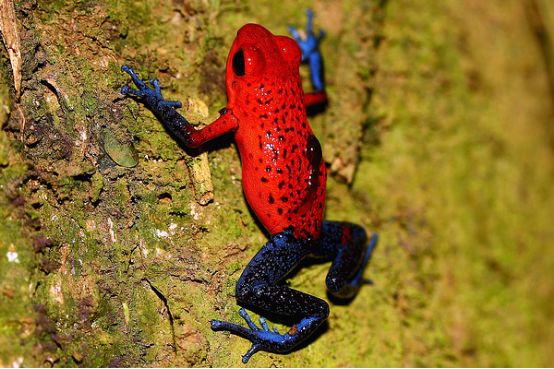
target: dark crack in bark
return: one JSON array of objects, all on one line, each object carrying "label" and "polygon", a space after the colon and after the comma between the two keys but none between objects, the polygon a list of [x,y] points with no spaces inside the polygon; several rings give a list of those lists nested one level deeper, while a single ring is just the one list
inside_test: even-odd
[{"label": "dark crack in bark", "polygon": [[175,333],[174,320],[171,310],[169,306],[168,301],[164,294],[158,289],[153,285],[149,279],[146,278],[144,279],[151,289],[156,295],[163,303],[166,309],[168,317],[170,323],[170,327],[172,338],[172,344],[173,352],[176,353],[177,351],[176,337]]}]

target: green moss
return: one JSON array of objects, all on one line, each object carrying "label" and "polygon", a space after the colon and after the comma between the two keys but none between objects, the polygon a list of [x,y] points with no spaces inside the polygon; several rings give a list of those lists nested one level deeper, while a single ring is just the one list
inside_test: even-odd
[{"label": "green moss", "polygon": [[[0,215],[4,220],[0,225],[0,292],[3,302],[0,306],[0,365],[5,366],[11,366],[22,360],[21,364],[32,365],[31,352],[34,341],[33,333],[32,292],[33,282],[29,271],[32,265],[32,255],[30,246],[21,236],[21,225],[13,217],[6,205],[5,200],[0,199]],[[17,345],[12,344],[17,341]]]},{"label": "green moss", "polygon": [[[16,184],[25,174],[27,170],[27,165],[19,160],[17,152],[5,131],[0,130],[0,216],[1,220],[0,226],[0,366],[17,366],[22,365],[31,366],[35,364],[32,358],[33,345],[36,343],[33,335],[34,323],[32,294],[36,284],[32,277],[33,257],[32,248],[29,241],[25,239],[17,210],[11,206],[10,202],[6,195],[9,194],[12,198],[18,195]],[[4,125],[10,104],[8,83],[0,83],[0,128]],[[3,59],[0,68],[0,81],[7,81],[9,76]]]},{"label": "green moss", "polygon": [[[406,348],[404,359],[416,366],[442,366],[450,362],[483,365],[524,365],[542,362],[541,345],[526,345],[522,350],[521,333],[535,331],[527,316],[540,316],[547,305],[529,304],[526,289],[532,278],[523,266],[522,251],[516,247],[519,237],[525,238],[527,259],[542,252],[541,240],[550,231],[542,227],[544,217],[542,201],[549,203],[554,200],[543,191],[549,174],[530,174],[524,163],[533,159],[535,167],[551,172],[551,159],[540,154],[546,145],[536,130],[520,141],[517,125],[526,123],[506,124],[508,109],[499,112],[492,101],[511,99],[532,114],[540,114],[530,98],[511,95],[503,85],[516,82],[520,76],[505,77],[508,63],[500,62],[495,73],[506,78],[491,90],[470,88],[466,67],[478,53],[489,48],[470,31],[484,19],[451,23],[445,15],[463,12],[455,4],[422,7],[406,3],[389,5],[386,31],[390,39],[381,56],[384,77],[376,99],[376,108],[388,114],[380,125],[387,127],[387,133],[381,137],[379,148],[364,147],[360,169],[366,176],[358,174],[353,189],[365,203],[370,203],[382,219],[397,219],[402,222],[382,222],[380,234],[397,235],[393,240],[384,240],[382,252],[390,253],[399,244],[405,252],[394,252],[395,257],[377,259],[383,266],[402,273],[396,284],[402,283],[402,298],[411,309],[404,314],[409,328],[400,340]],[[531,179],[534,193],[543,200],[534,203],[520,196],[521,184]],[[474,48],[469,55],[451,46],[464,37],[469,37]],[[526,40],[508,37],[509,30],[504,29],[506,46],[511,42],[522,45]],[[511,17],[522,16],[512,9]],[[535,208],[533,217],[526,209]]]}]

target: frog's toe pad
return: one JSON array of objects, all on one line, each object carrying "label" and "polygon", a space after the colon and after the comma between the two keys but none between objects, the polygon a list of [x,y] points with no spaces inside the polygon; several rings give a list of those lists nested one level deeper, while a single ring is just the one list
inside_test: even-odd
[{"label": "frog's toe pad", "polygon": [[132,96],[143,97],[144,95],[145,94],[141,91],[133,89],[128,86],[123,86],[121,89],[121,93],[124,95],[130,95]]}]

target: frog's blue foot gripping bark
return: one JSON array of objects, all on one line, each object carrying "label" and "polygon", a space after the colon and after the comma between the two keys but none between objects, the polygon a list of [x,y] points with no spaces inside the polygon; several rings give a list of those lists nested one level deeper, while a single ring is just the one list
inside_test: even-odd
[{"label": "frog's blue foot gripping bark", "polygon": [[138,90],[133,89],[126,85],[121,88],[121,93],[125,95],[134,96],[142,100],[150,109],[156,113],[160,108],[164,107],[181,108],[181,103],[177,101],[168,101],[163,98],[158,81],[155,79],[150,79],[150,83],[154,86],[154,90],[149,87],[139,78],[131,67],[124,65],[120,69],[129,75],[134,83]]},{"label": "frog's blue foot gripping bark", "polygon": [[321,40],[324,36],[324,31],[320,30],[318,35],[316,36],[313,31],[313,11],[309,8],[307,11],[307,24],[305,33],[305,37],[293,26],[288,27],[290,33],[297,43],[302,53],[302,63],[309,63],[312,86],[316,92],[325,90],[325,87],[323,73],[323,60],[318,47]]},{"label": "frog's blue foot gripping bark", "polygon": [[270,352],[281,353],[287,353],[291,351],[309,337],[312,333],[321,323],[317,317],[311,317],[302,319],[298,324],[294,326],[286,334],[280,334],[276,327],[271,330],[268,326],[266,320],[262,317],[259,318],[261,328],[257,326],[251,319],[245,309],[241,308],[238,312],[250,328],[247,328],[237,324],[216,320],[211,320],[211,326],[214,331],[228,331],[232,333],[243,337],[251,341],[252,345],[242,358],[243,363],[247,363],[253,354],[261,350]]}]

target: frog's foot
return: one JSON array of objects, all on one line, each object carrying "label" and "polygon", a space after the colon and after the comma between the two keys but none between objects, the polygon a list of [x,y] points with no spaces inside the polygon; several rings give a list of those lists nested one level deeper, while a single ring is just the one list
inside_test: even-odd
[{"label": "frog's foot", "polygon": [[316,317],[302,319],[300,323],[294,326],[286,334],[280,334],[276,326],[271,330],[263,317],[259,318],[261,328],[254,323],[244,308],[240,308],[239,313],[246,322],[249,328],[243,326],[228,322],[216,320],[211,320],[211,328],[215,331],[228,331],[233,334],[246,338],[252,342],[252,346],[242,357],[242,362],[246,364],[253,354],[259,351],[265,351],[279,353],[286,353],[290,351],[306,338],[306,333],[312,331],[314,326],[320,325]]},{"label": "frog's foot", "polygon": [[365,284],[373,284],[373,280],[363,278],[364,271],[371,258],[371,256],[377,244],[378,240],[378,234],[373,234],[367,247],[365,253],[364,259],[360,268],[357,273],[354,277],[349,283],[352,288],[359,288],[360,285]]},{"label": "frog's foot", "polygon": [[[365,249],[365,253],[363,254],[363,258],[359,266],[355,275],[349,280],[340,280],[337,273],[330,272],[328,275],[326,280],[329,292],[331,292],[331,295],[339,300],[347,301],[355,296],[363,284],[373,284],[372,280],[363,278],[364,272],[371,258],[371,256],[377,244],[378,238],[377,234],[373,234],[368,245]],[[335,265],[335,269],[341,266]],[[342,266],[342,267],[346,267],[346,263]]]},{"label": "frog's foot", "polygon": [[288,27],[290,33],[297,43],[301,50],[302,54],[302,61],[304,62],[309,61],[311,55],[319,54],[318,47],[321,40],[324,36],[324,31],[320,29],[319,34],[316,36],[313,31],[313,12],[311,9],[307,9],[306,13],[307,15],[307,25],[305,31],[299,31],[294,27],[290,25]]},{"label": "frog's foot", "polygon": [[155,89],[149,87],[139,78],[131,67],[124,65],[120,69],[129,75],[134,83],[138,90],[131,88],[126,85],[121,88],[121,93],[130,96],[134,96],[140,99],[152,110],[156,112],[165,107],[175,108],[179,108],[182,106],[181,102],[165,100],[162,95],[158,81],[155,79],[150,79],[150,82]]},{"label": "frog's foot", "polygon": [[319,248],[314,251],[314,256],[326,259],[332,259],[332,264],[326,278],[326,282],[329,295],[338,301],[346,302],[354,298],[363,284],[371,284],[371,281],[364,279],[363,275],[378,241],[378,237],[375,233],[369,241],[365,231],[362,227],[348,222],[342,222],[324,221]]},{"label": "frog's foot", "polygon": [[319,103],[326,102],[326,94],[322,93],[325,89],[323,66],[323,60],[318,47],[321,40],[324,36],[324,31],[320,29],[319,34],[315,35],[313,31],[313,13],[311,9],[307,9],[307,22],[306,31],[298,31],[294,26],[289,26],[289,31],[297,43],[301,51],[302,57],[302,62],[308,63],[310,68],[310,74],[312,85],[315,91],[320,93],[320,96],[314,96],[312,100]]}]

